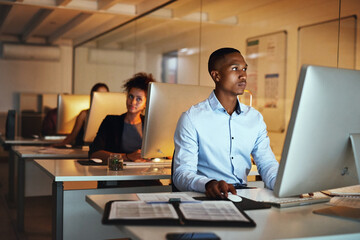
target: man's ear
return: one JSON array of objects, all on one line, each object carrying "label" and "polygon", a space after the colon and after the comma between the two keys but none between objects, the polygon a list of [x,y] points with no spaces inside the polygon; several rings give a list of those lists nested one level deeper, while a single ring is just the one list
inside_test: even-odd
[{"label": "man's ear", "polygon": [[212,70],[211,72],[211,76],[215,83],[219,82],[220,78],[219,72],[215,70]]}]

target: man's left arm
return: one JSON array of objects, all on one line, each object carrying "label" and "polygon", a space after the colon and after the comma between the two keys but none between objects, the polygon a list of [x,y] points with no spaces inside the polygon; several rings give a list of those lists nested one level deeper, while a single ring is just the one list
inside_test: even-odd
[{"label": "man's left arm", "polygon": [[258,170],[267,188],[272,189],[274,188],[279,165],[272,150],[270,146],[270,140],[267,134],[266,125],[262,118],[259,124],[259,129],[258,136],[253,149],[252,154],[254,160]]}]

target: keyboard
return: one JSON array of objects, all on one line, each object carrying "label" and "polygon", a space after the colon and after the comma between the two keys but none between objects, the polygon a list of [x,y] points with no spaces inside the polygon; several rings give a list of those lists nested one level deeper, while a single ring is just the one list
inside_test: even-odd
[{"label": "keyboard", "polygon": [[324,203],[330,201],[330,197],[307,197],[303,198],[278,198],[268,202],[264,202],[272,206],[280,208],[292,207],[320,203]]},{"label": "keyboard", "polygon": [[124,166],[127,167],[171,167],[171,164],[172,160],[170,159],[154,159],[149,161],[143,162],[124,162]]}]

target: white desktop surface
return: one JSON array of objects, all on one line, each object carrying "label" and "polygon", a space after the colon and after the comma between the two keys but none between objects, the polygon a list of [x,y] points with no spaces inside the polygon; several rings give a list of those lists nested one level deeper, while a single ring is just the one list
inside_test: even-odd
[{"label": "white desktop surface", "polygon": [[45,159],[38,159],[34,161],[43,170],[56,182],[61,181],[61,182],[68,181],[116,181],[135,180],[139,180],[170,179],[171,175],[171,167],[164,168],[150,167],[132,167],[124,168],[124,170],[118,171],[110,171],[106,165],[102,166],[85,166],[80,164],[74,159],[65,161],[61,160]]},{"label": "white desktop surface", "polygon": [[[59,190],[59,188],[54,189],[55,185],[61,185],[67,181],[106,181],[147,180],[170,179],[171,175],[171,167],[162,168],[140,167],[130,167],[120,171],[112,171],[108,170],[107,166],[85,166],[80,164],[74,159],[67,160],[41,159],[37,159],[33,162],[43,172],[53,180],[53,196],[55,201],[54,206],[57,210],[58,214],[53,215],[53,221],[57,223],[53,229],[57,236],[52,239],[113,239],[121,236],[116,226],[103,226],[97,223],[101,221],[101,217],[98,212],[85,202],[85,195],[100,194],[125,193],[169,191],[171,186],[153,186],[113,188],[107,188],[68,190]],[[87,229],[90,225],[91,228]]]},{"label": "white desktop surface", "polygon": [[34,159],[55,158],[87,158],[88,156],[88,151],[87,151],[80,149],[61,149],[55,148],[48,146],[13,146],[12,149],[20,158]]},{"label": "white desktop surface", "polygon": [[16,137],[13,139],[6,139],[4,135],[0,135],[0,144],[15,145],[50,145],[56,143],[62,142],[62,140],[56,139],[49,139],[39,138],[41,139],[30,138]]},{"label": "white desktop surface", "polygon": [[[166,233],[173,232],[215,232],[222,240],[243,239],[279,239],[302,238],[307,238],[322,237],[334,239],[360,239],[360,221],[356,221],[314,214],[311,212],[316,209],[320,209],[329,206],[326,204],[313,204],[313,205],[294,207],[284,209],[272,208],[268,209],[250,210],[245,212],[256,222],[256,228],[213,227],[209,228],[203,227],[160,226],[119,226],[119,231],[129,235],[133,239],[161,240],[165,238]],[[92,195],[86,196],[86,201],[102,215],[106,202],[113,200],[137,200],[136,194],[113,194],[111,195]],[[197,193],[188,193],[192,196],[200,195]]]}]

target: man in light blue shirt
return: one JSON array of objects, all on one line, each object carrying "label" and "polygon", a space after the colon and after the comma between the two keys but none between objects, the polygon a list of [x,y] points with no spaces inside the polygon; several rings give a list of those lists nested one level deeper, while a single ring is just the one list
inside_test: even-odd
[{"label": "man in light blue shirt", "polygon": [[270,147],[270,142],[262,115],[256,110],[239,102],[237,96],[243,94],[245,89],[247,76],[246,71],[247,65],[239,50],[231,48],[221,48],[211,54],[208,65],[209,72],[215,83],[215,89],[206,100],[195,105],[182,114],[178,122],[174,137],[175,147],[173,179],[174,186],[182,191],[190,191],[205,192],[207,196],[225,198],[229,192],[236,194],[235,188],[247,186],[247,176],[251,168],[251,154],[266,187],[273,189],[279,165]]}]

